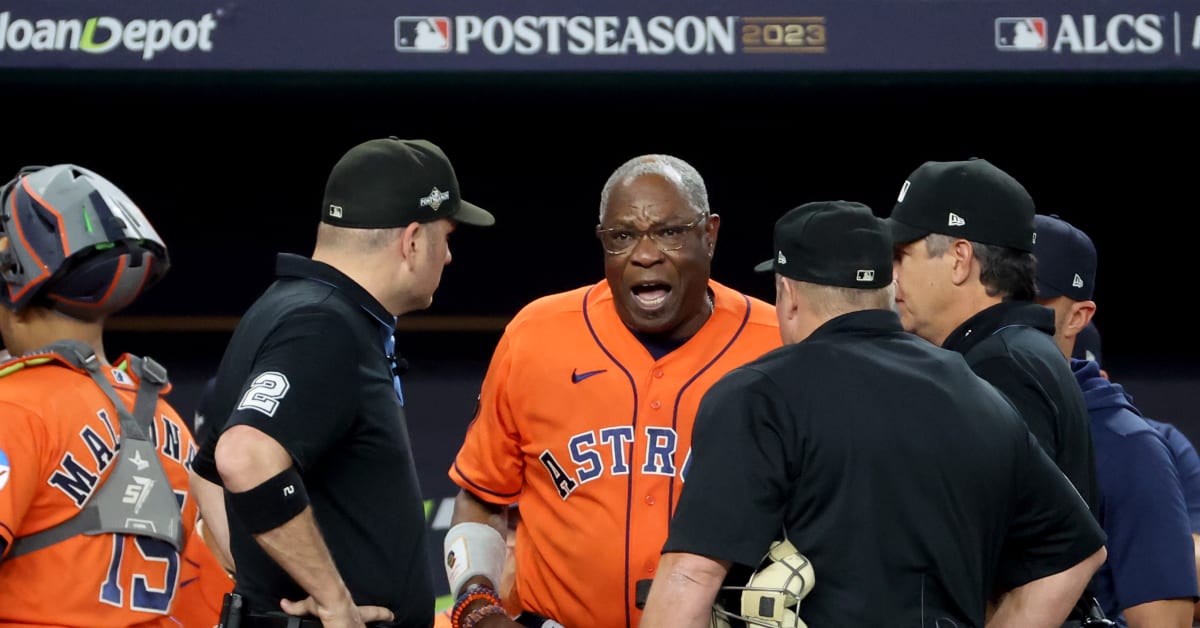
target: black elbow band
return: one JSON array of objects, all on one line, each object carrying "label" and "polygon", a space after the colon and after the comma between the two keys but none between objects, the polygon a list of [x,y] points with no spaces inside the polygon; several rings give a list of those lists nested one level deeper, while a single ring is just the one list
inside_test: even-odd
[{"label": "black elbow band", "polygon": [[254,488],[244,492],[236,493],[227,491],[229,507],[251,534],[260,534],[279,527],[296,517],[309,505],[309,499],[302,479],[295,466],[291,466]]}]

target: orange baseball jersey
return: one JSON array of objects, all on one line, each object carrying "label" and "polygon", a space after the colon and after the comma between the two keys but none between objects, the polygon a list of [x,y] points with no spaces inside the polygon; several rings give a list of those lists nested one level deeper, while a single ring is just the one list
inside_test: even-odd
[{"label": "orange baseball jersey", "polygon": [[221,565],[201,534],[198,524],[188,539],[182,557],[179,589],[171,614],[181,628],[215,628],[219,623],[221,608],[225,594],[233,590],[234,582]]},{"label": "orange baseball jersey", "polygon": [[[181,556],[167,543],[156,539],[115,534],[79,535],[22,556],[9,557],[14,539],[45,530],[75,516],[107,478],[120,455],[120,423],[112,404],[88,374],[57,360],[38,366],[27,366],[0,378],[0,538],[5,546],[0,569],[0,627],[42,625],[90,627],[179,626],[169,618],[180,582]],[[190,536],[197,517],[197,505],[189,498],[188,469],[197,449],[186,426],[174,410],[160,398],[153,423],[154,439],[166,475],[182,507],[185,538]],[[137,386],[136,375],[120,368],[127,359],[123,356],[117,367],[103,369],[118,394],[131,410]],[[0,366],[2,374],[15,363]]]},{"label": "orange baseball jersey", "polygon": [[693,421],[702,394],[725,373],[782,344],[773,307],[710,280],[715,312],[692,338],[657,361],[619,319],[607,281],[540,299],[524,308],[509,324],[494,353],[481,390],[479,411],[448,474],[455,484],[494,504],[520,503],[522,521],[516,532],[516,593],[527,610],[555,619],[569,628],[636,628],[636,582],[653,578],[671,517],[687,474]]}]

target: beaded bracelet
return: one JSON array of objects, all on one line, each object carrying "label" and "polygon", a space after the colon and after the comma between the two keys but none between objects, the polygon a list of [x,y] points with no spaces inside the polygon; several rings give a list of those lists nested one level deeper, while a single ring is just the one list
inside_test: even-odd
[{"label": "beaded bracelet", "polygon": [[451,613],[451,623],[454,628],[462,628],[460,623],[463,619],[463,613],[467,606],[478,600],[485,600],[489,602],[489,606],[499,606],[501,602],[500,598],[494,589],[482,584],[472,584],[465,589],[458,597]]},{"label": "beaded bracelet", "polygon": [[493,604],[489,604],[476,609],[463,618],[459,624],[459,628],[475,628],[476,624],[486,617],[496,615],[507,615],[503,607]]}]

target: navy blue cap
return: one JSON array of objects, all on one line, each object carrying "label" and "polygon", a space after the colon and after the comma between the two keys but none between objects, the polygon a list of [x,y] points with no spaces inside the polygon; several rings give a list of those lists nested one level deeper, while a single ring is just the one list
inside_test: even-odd
[{"label": "navy blue cap", "polygon": [[1091,239],[1082,231],[1055,215],[1036,215],[1036,237],[1034,253],[1037,260],[1036,285],[1038,297],[1049,298],[1065,296],[1076,302],[1092,300],[1097,269],[1097,253]]}]

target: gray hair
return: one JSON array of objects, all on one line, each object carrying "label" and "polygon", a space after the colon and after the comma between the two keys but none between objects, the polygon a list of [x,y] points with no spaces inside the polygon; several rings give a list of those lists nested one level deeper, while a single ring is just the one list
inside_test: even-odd
[{"label": "gray hair", "polygon": [[874,309],[895,310],[895,282],[881,288],[865,289],[823,285],[801,281],[777,275],[781,280],[790,282],[796,291],[803,295],[813,312],[821,316],[830,318],[857,311]]},{"label": "gray hair", "polygon": [[[974,254],[980,265],[980,281],[985,288],[986,294],[992,297],[1000,297],[1005,300],[1032,301],[1036,295],[1035,281],[1036,273],[1036,261],[1033,254],[999,245],[987,244],[971,241]],[[956,238],[942,234],[928,234],[926,244],[929,258],[940,257],[948,252]]]},{"label": "gray hair", "polygon": [[602,190],[599,211],[599,220],[603,220],[611,191],[618,186],[640,176],[651,174],[658,175],[671,182],[682,192],[690,207],[701,215],[710,212],[707,190],[703,179],[698,171],[686,161],[670,155],[658,154],[649,154],[630,159],[615,170],[609,178]]},{"label": "gray hair", "polygon": [[332,249],[365,252],[372,252],[384,247],[398,238],[405,227],[378,229],[350,228],[334,226],[323,222],[318,224],[317,239],[318,245]]}]

